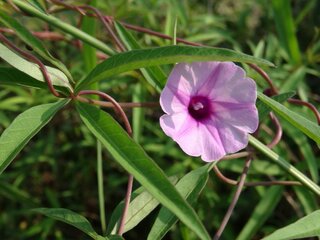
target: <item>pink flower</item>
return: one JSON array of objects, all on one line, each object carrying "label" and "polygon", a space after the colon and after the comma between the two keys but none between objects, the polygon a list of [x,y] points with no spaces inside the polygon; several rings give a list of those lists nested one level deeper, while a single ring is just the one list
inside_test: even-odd
[{"label": "pink flower", "polygon": [[245,76],[244,70],[231,62],[196,62],[191,64],[181,63],[176,65],[170,75],[166,85],[161,94],[160,99],[160,103],[162,108],[165,113],[160,119],[160,125],[164,132],[180,145],[183,151],[192,156],[201,156],[202,160],[208,162],[220,159],[227,154],[236,152],[246,147],[248,143],[248,133],[252,133],[258,128],[258,115],[255,103],[257,97],[255,81]]}]

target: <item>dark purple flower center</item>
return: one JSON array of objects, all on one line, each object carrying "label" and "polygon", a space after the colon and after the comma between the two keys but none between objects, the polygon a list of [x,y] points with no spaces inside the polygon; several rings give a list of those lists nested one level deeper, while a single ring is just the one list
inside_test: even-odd
[{"label": "dark purple flower center", "polygon": [[196,120],[202,120],[207,119],[210,115],[212,111],[211,104],[210,100],[207,97],[203,96],[193,96],[190,101],[189,103],[188,110],[189,114]]}]

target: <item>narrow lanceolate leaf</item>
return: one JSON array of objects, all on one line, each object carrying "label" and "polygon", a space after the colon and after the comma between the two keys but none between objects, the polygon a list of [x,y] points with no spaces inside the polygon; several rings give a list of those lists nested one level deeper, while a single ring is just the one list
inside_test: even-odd
[{"label": "narrow lanceolate leaf", "polygon": [[[266,117],[271,110],[271,108],[263,102],[262,101],[258,99],[256,104],[259,114],[259,119],[262,120]],[[278,102],[282,103],[286,101],[288,99],[294,96],[295,94],[294,90],[289,92],[283,93],[278,95],[272,96],[272,99]]]},{"label": "narrow lanceolate leaf", "polygon": [[320,210],[318,210],[314,212],[285,227],[280,229],[279,229],[270,235],[262,239],[265,240],[283,240],[296,239],[313,237],[320,236],[320,226],[319,222],[320,216]]},{"label": "narrow lanceolate leaf", "polygon": [[[9,64],[19,70],[27,74],[38,81],[45,82],[45,80],[41,71],[40,70],[38,65],[28,61],[18,55],[5,46],[0,43],[0,58],[1,58]],[[51,80],[53,85],[60,86],[67,88],[72,89],[72,88],[69,83],[68,79],[64,73],[59,70],[55,68],[49,67],[47,66],[46,68]]]},{"label": "narrow lanceolate leaf", "polygon": [[[140,187],[133,192],[131,198],[128,211],[126,216],[125,227],[123,233],[125,233],[129,231],[137,225],[155,209],[159,205],[159,201],[152,196],[149,192],[144,189],[144,187]],[[120,220],[122,216],[124,204],[124,201],[121,201],[113,211],[109,222],[107,230],[107,234],[115,234],[119,228]],[[171,184],[176,184],[178,180],[176,177],[170,177]]]},{"label": "narrow lanceolate leaf", "polygon": [[282,45],[288,54],[290,62],[294,64],[297,64],[301,62],[301,55],[298,41],[296,35],[295,22],[294,24],[293,15],[291,9],[291,4],[290,0],[271,0],[271,5],[273,9],[274,14],[274,18],[276,25],[277,31]]},{"label": "narrow lanceolate leaf", "polygon": [[[129,207],[126,217],[125,228],[123,233],[130,231],[133,228],[140,222],[151,212],[156,208],[159,204],[158,200],[156,199],[150,194],[146,191],[144,191],[131,201]],[[113,227],[110,231],[112,231],[109,233],[115,234],[117,231],[119,226],[120,220],[122,213],[124,204],[125,203],[121,202],[121,205],[116,206],[118,207],[118,211],[114,212],[117,216],[118,221],[114,222],[113,220]],[[112,215],[111,220],[113,219]]]},{"label": "narrow lanceolate leaf", "polygon": [[[167,76],[166,75],[160,67],[161,66],[151,66],[151,67],[140,69],[142,73],[145,78],[149,83],[150,84],[160,92],[162,90],[157,86],[164,86],[166,81]],[[124,28],[119,22],[115,22],[114,24],[118,34],[120,38],[128,50],[139,49],[141,49],[141,47],[131,33]]]},{"label": "narrow lanceolate leaf", "polygon": [[[115,55],[100,63],[87,77],[80,81],[77,87],[78,90],[92,83],[117,74],[136,69],[165,64],[171,64],[179,62],[213,61],[231,61],[238,62],[253,63],[270,66],[274,65],[269,61],[257,58],[241,53],[236,52],[232,50],[220,48],[184,46],[164,46],[166,47],[161,47],[146,49],[141,49],[133,50]],[[157,86],[162,89],[164,86]]]},{"label": "narrow lanceolate leaf", "polygon": [[10,28],[15,31],[18,37],[28,45],[36,52],[42,57],[58,68],[65,73],[67,77],[72,80],[72,76],[71,75],[63,63],[58,60],[51,55],[47,50],[39,39],[38,39],[26,28],[12,17],[7,15],[4,11],[0,11],[0,22],[1,22],[9,28]]},{"label": "narrow lanceolate leaf", "polygon": [[[211,169],[211,164],[207,165],[192,171],[184,176],[177,184],[176,187],[182,196],[192,205],[196,200],[206,184],[208,179],[208,170]],[[176,217],[171,211],[164,207],[162,207],[155,222],[152,227],[147,239],[150,240],[158,240],[162,239],[165,235],[175,223],[178,219]]]},{"label": "narrow lanceolate leaf", "polygon": [[50,218],[66,223],[75,227],[90,236],[91,238],[96,239],[105,239],[102,237],[98,238],[99,236],[94,230],[89,221],[83,216],[68,209],[58,208],[35,208],[37,209],[32,209],[32,211],[37,213],[42,214]]},{"label": "narrow lanceolate leaf", "polygon": [[319,196],[320,196],[320,186],[319,186],[310,179],[304,174],[297,169],[282,158],[276,153],[272,151],[272,150],[262,143],[257,139],[250,135],[249,136],[249,143],[256,148],[265,155],[269,157],[273,162],[277,164],[290,174],[291,176],[295,178],[312,191]]},{"label": "narrow lanceolate leaf", "polygon": [[289,123],[285,123],[281,125],[284,131],[291,139],[291,140],[295,142],[302,155],[304,160],[307,165],[310,172],[312,178],[314,182],[318,183],[319,181],[319,170],[318,172],[319,166],[318,159],[315,157],[314,152],[308,139],[299,129],[295,128],[293,128]]},{"label": "narrow lanceolate leaf", "polygon": [[101,142],[108,150],[115,160],[138,180],[157,200],[171,211],[184,223],[197,234],[200,239],[211,239],[192,207],[185,201],[168,179],[162,170],[144,151],[141,146],[134,142],[116,121],[107,113],[95,107],[88,105],[89,104],[78,103],[77,108],[83,121],[89,129]]},{"label": "narrow lanceolate leaf", "polygon": [[267,105],[275,112],[285,119],[291,124],[303,132],[310,138],[314,140],[319,146],[320,142],[320,127],[315,123],[290,110],[283,105],[277,102],[261,93],[258,93],[258,98]]},{"label": "narrow lanceolate leaf", "polygon": [[[131,201],[129,207],[126,217],[124,233],[129,231],[137,225],[156,208],[159,204],[158,200],[153,197],[149,192],[145,191],[144,191]],[[111,229],[106,230],[108,231],[112,231],[109,233],[116,234],[117,230],[118,230],[123,208],[123,201],[122,204],[118,205],[118,209],[114,213],[118,215],[116,216],[118,220],[119,221],[113,221],[113,228]],[[113,220],[114,219],[112,215],[111,220]],[[112,227],[110,224],[108,227],[110,226]]]},{"label": "narrow lanceolate leaf", "polygon": [[24,11],[30,14],[31,15],[43,20],[44,21],[51,25],[60,29],[66,33],[67,33],[83,41],[100,50],[109,55],[113,55],[114,54],[114,50],[113,50],[108,46],[101,41],[80,30],[77,28],[51,15],[43,13],[44,12],[37,10],[39,9],[27,3],[23,0],[13,0],[11,1]]},{"label": "narrow lanceolate leaf", "polygon": [[[37,88],[44,89],[48,89],[48,87],[46,83],[38,80],[28,75],[23,72],[11,67],[0,67],[0,85],[22,86]],[[69,91],[66,88],[57,86],[55,87],[59,92],[63,92],[67,95]]]},{"label": "narrow lanceolate leaf", "polygon": [[41,128],[49,122],[59,109],[60,109],[70,100],[63,100],[58,102],[49,104],[45,104],[33,107],[24,112],[19,115],[15,119],[8,128],[4,131],[0,137],[0,175],[15,157],[23,148],[35,134],[39,132]]},{"label": "narrow lanceolate leaf", "polygon": [[112,235],[108,236],[109,240],[125,240],[122,236],[118,235]]},{"label": "narrow lanceolate leaf", "polygon": [[9,67],[0,67],[0,85],[17,85],[38,88],[47,88],[45,83],[37,80],[30,76],[20,71],[15,68]]}]

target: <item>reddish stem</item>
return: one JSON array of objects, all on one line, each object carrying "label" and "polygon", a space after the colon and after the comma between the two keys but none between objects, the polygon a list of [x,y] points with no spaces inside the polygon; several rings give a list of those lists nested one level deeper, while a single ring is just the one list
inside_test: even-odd
[{"label": "reddish stem", "polygon": [[[251,182],[247,182],[243,185],[249,187],[264,186],[281,185],[285,185],[289,186],[294,185],[301,185],[301,183],[296,181],[279,181],[276,180],[272,181],[263,181]],[[219,179],[228,184],[233,185],[238,185],[239,183],[238,181],[231,179],[223,175],[219,169],[217,165],[216,164],[213,169]]]},{"label": "reddish stem", "polygon": [[128,211],[131,198],[132,189],[133,183],[134,178],[133,177],[130,173],[128,177],[127,189],[124,203],[124,207],[121,218],[119,226],[117,233],[122,236],[124,231],[125,225],[126,216]]},{"label": "reddish stem", "polygon": [[31,54],[30,54],[27,52],[20,49],[10,42],[4,35],[0,33],[0,40],[4,43],[9,47],[15,51],[19,53],[26,58],[31,61],[35,63],[39,66],[40,71],[41,71],[46,82],[50,91],[54,96],[59,97],[60,97],[60,95],[54,88],[52,82],[44,64],[37,58]]},{"label": "reddish stem", "polygon": [[91,99],[84,98],[80,98],[79,96],[86,95],[95,95],[99,96],[104,99],[105,99],[113,104],[115,108],[120,115],[124,123],[126,130],[131,138],[132,136],[132,129],[129,121],[124,111],[117,101],[109,95],[105,93],[95,90],[81,90],[75,98],[81,101],[89,102],[92,103],[96,103],[96,101]]},{"label": "reddish stem", "polygon": [[63,6],[68,9],[70,9],[76,11],[80,14],[84,16],[86,15],[86,12],[81,9],[81,7],[72,5],[70,4],[68,4],[62,1],[56,0],[49,0],[53,3],[57,5]]},{"label": "reddish stem", "polygon": [[[121,21],[119,21],[122,25],[129,29],[139,32],[145,33],[151,35],[156,36],[161,38],[166,39],[172,40],[174,38],[168,35],[157,32],[146,28],[134,25],[129,24]],[[176,38],[176,41],[182,43],[189,45],[196,46],[204,46],[203,44],[192,42],[185,40],[181,38]],[[110,17],[106,16],[104,17],[107,18],[110,22],[110,19],[114,20]]]},{"label": "reddish stem", "polygon": [[[122,102],[118,102],[118,103],[121,107],[125,109],[126,108],[134,108],[151,107],[159,107],[159,103],[157,102],[141,102],[143,103],[135,102],[130,102],[126,103]],[[95,100],[92,99],[91,102],[94,104],[104,107],[110,108],[114,108],[115,107],[112,103],[103,101]]]},{"label": "reddish stem", "polygon": [[281,125],[277,117],[271,112],[270,111],[269,115],[271,119],[271,120],[276,127],[276,133],[272,141],[268,144],[266,145],[271,149],[279,143],[281,139],[283,133]]},{"label": "reddish stem", "polygon": [[97,9],[91,6],[80,6],[81,9],[88,9],[92,11],[96,14],[96,17],[98,17],[105,27],[113,40],[114,40],[116,44],[121,51],[125,51],[126,50],[122,43],[114,32],[109,24],[109,23],[105,18],[105,16],[101,14],[101,12]]},{"label": "reddish stem", "polygon": [[278,94],[278,90],[277,89],[273,83],[273,82],[266,72],[258,66],[254,64],[250,63],[248,63],[248,65],[263,77],[269,85],[271,89],[271,95],[276,95]]},{"label": "reddish stem", "polygon": [[319,126],[320,124],[320,114],[315,106],[310,103],[297,99],[290,98],[289,100],[288,98],[288,102],[292,104],[305,106],[309,108],[314,114],[317,120]]},{"label": "reddish stem", "polygon": [[213,239],[214,240],[219,240],[221,235],[225,228],[232,214],[237,202],[239,198],[244,185],[248,170],[250,166],[252,158],[249,156],[246,161],[245,164],[242,174],[241,174],[237,189],[235,193],[231,203],[220,226]]}]

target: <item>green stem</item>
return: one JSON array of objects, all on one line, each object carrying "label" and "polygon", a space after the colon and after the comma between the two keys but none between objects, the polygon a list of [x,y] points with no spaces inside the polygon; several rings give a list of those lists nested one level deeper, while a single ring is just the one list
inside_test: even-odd
[{"label": "green stem", "polygon": [[31,15],[35,16],[50,24],[75,37],[87,43],[110,56],[115,54],[115,52],[108,46],[101,41],[95,38],[73,26],[65,23],[59,19],[47,14],[43,13],[31,5],[23,1],[19,0],[13,0],[14,4],[15,4],[22,10],[26,12]]},{"label": "green stem", "polygon": [[100,214],[100,218],[103,236],[104,235],[106,234],[106,225],[105,206],[104,192],[103,175],[103,170],[102,153],[102,149],[101,142],[99,141],[97,141],[97,174],[98,188],[99,204]]},{"label": "green stem", "polygon": [[310,179],[293,166],[287,162],[277,154],[270,149],[258,140],[252,136],[249,136],[249,140],[250,144],[259,150],[264,154],[267,156],[286,171],[295,178],[312,191],[319,196],[320,196],[320,187],[316,184]]},{"label": "green stem", "polygon": [[[103,175],[103,168],[102,147],[101,142],[97,140],[97,145],[96,143],[97,151],[97,177],[98,189],[99,211],[100,221],[102,233],[104,235],[106,235],[106,231],[107,227],[106,223],[105,202],[105,197]],[[83,61],[86,74],[89,73],[97,64],[96,49],[89,44],[84,43],[82,50]],[[82,22],[82,31],[87,34],[91,36],[96,36],[97,27],[97,23],[96,19],[85,16]],[[94,90],[98,90],[99,86],[97,82],[88,86]],[[96,7],[97,3],[97,0],[90,1],[90,6]],[[93,99],[99,100],[99,96],[94,96]]]}]

